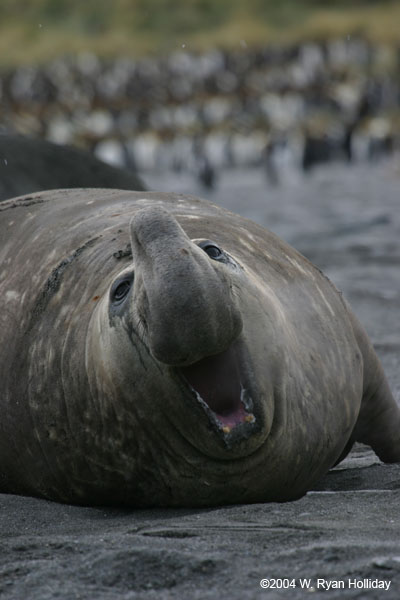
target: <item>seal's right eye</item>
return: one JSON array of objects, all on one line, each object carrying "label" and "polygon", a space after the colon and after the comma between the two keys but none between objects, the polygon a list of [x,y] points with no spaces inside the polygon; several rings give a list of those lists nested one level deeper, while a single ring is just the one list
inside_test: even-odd
[{"label": "seal's right eye", "polygon": [[111,302],[114,304],[118,304],[122,303],[127,296],[131,288],[132,284],[132,277],[127,277],[116,281],[113,285],[111,289],[110,296]]}]

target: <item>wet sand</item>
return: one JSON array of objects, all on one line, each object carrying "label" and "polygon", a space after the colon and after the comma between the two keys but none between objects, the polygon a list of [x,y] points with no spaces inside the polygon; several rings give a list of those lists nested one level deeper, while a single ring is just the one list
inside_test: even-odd
[{"label": "wet sand", "polygon": [[[329,580],[331,584],[330,598],[397,599],[400,595],[400,465],[382,465],[372,451],[358,445],[343,463],[329,473],[302,499],[291,503],[232,506],[198,510],[151,510],[129,511],[66,506],[35,499],[0,494],[0,598],[39,600],[103,599],[107,600],[213,598],[227,600],[322,597]],[[149,187],[166,191],[188,191],[210,199],[265,225],[294,245],[320,267],[344,293],[367,329],[381,358],[396,399],[400,402],[400,174],[393,161],[379,165],[346,167],[334,165],[316,170],[305,180],[299,175],[288,177],[281,187],[270,188],[261,171],[232,172],[221,176],[218,187],[213,193],[195,187],[191,178],[172,176],[146,177]],[[260,579],[269,579],[269,586],[288,585],[287,589],[261,589]],[[377,582],[390,583],[388,591],[373,587]]]}]

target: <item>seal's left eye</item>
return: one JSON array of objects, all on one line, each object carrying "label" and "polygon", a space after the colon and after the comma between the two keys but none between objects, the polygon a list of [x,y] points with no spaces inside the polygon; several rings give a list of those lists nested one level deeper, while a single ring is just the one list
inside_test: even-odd
[{"label": "seal's left eye", "polygon": [[211,259],[218,259],[222,254],[222,253],[221,249],[217,246],[213,244],[208,244],[204,246],[203,245],[203,249]]},{"label": "seal's left eye", "polygon": [[115,289],[113,289],[111,294],[111,298],[113,302],[118,303],[122,301],[127,295],[131,287],[131,281],[129,280],[124,280],[120,282],[120,283],[116,285]]}]

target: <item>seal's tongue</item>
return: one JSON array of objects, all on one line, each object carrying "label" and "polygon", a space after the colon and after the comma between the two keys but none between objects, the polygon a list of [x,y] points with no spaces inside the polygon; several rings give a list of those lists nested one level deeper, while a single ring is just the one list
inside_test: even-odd
[{"label": "seal's tongue", "polygon": [[193,389],[216,415],[219,421],[225,426],[232,428],[236,425],[247,420],[248,415],[241,401],[242,389],[239,370],[234,350],[230,348],[224,352],[213,356],[207,357],[191,365],[181,368],[182,374]]}]

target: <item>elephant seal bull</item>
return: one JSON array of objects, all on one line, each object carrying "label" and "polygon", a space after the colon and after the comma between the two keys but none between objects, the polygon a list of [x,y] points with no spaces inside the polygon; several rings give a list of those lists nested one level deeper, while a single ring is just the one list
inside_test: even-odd
[{"label": "elephant seal bull", "polygon": [[114,188],[139,191],[145,189],[144,185],[138,175],[129,170],[112,166],[100,160],[87,151],[69,146],[65,146],[26,136],[11,134],[0,134],[0,201],[17,196],[50,189],[91,187]]},{"label": "elephant seal bull", "polygon": [[383,370],[365,333],[336,288],[315,266],[276,236],[252,222],[191,196],[100,190],[60,190],[11,200],[0,204],[1,268],[0,272],[1,400],[0,443],[0,491],[39,496],[59,501],[91,505],[170,506],[203,506],[227,503],[283,501],[299,498],[333,465],[347,453],[355,440],[370,444],[382,461],[400,461],[400,411],[390,392]]}]

